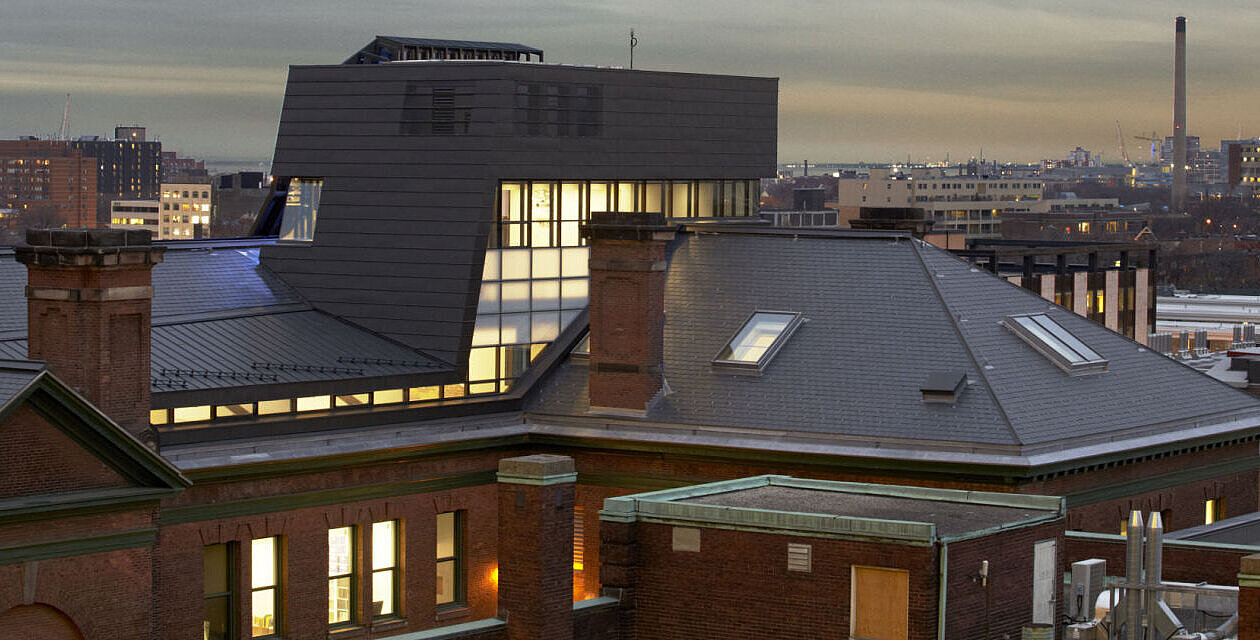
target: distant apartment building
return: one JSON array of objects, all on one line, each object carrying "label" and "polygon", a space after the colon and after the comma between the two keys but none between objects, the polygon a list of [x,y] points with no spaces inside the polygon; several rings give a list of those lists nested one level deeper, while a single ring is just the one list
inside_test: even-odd
[{"label": "distant apartment building", "polygon": [[176,182],[185,181],[189,178],[207,179],[209,175],[204,161],[189,157],[181,157],[175,152],[164,151],[160,153],[162,170],[162,182]]},{"label": "distant apartment building", "polygon": [[160,205],[159,201],[141,200],[115,200],[111,202],[110,223],[110,228],[119,229],[146,230],[150,231],[155,239],[159,237],[161,227],[159,211]]},{"label": "distant apartment building", "polygon": [[163,183],[161,187],[161,239],[184,239],[209,237],[212,203],[211,184]]},{"label": "distant apartment building", "polygon": [[1035,179],[1006,176],[964,175],[947,175],[942,168],[913,168],[908,172],[893,173],[889,168],[872,168],[868,178],[840,178],[838,185],[838,208],[841,220],[857,219],[861,208],[902,208],[911,207],[923,209],[937,230],[957,229],[974,238],[999,238],[1002,215],[1012,212],[1032,210],[1043,198],[1043,182]]},{"label": "distant apartment building", "polygon": [[114,140],[110,140],[95,136],[84,136],[68,144],[81,151],[84,156],[96,158],[97,198],[96,209],[98,220],[110,214],[110,202],[114,200],[153,200],[158,198],[162,178],[161,143],[156,141],[147,141],[144,127],[116,127]]},{"label": "distant apartment building", "polygon": [[238,172],[216,176],[212,184],[212,218],[216,227],[215,235],[232,236],[243,236],[248,234],[259,212],[270,193],[270,179],[261,172]]},{"label": "distant apartment building", "polygon": [[1260,187],[1260,137],[1247,140],[1222,141],[1222,147],[1227,157],[1227,180],[1230,187],[1242,185],[1254,188]]},{"label": "distant apartment building", "polygon": [[21,224],[28,226],[75,227],[97,227],[96,205],[97,179],[94,161],[64,142],[23,138],[25,139],[0,141],[0,208],[11,211],[6,216],[23,217]]}]

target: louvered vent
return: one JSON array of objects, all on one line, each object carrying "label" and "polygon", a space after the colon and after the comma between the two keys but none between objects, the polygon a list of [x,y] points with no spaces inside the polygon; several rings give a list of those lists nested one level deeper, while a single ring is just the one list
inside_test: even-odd
[{"label": "louvered vent", "polygon": [[808,573],[812,571],[812,546],[807,544],[789,543],[787,546],[787,571],[803,572]]}]

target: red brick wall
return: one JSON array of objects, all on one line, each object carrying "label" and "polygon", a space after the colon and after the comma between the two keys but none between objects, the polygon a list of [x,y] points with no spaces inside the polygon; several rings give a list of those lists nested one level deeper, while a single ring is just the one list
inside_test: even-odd
[{"label": "red brick wall", "polygon": [[[248,623],[249,549],[251,539],[279,534],[285,551],[285,637],[294,640],[326,638],[328,585],[327,532],[329,528],[356,524],[364,537],[371,522],[390,519],[401,520],[403,543],[399,552],[403,554],[401,609],[406,622],[370,628],[357,637],[374,638],[491,617],[496,614],[497,522],[494,485],[483,486],[294,510],[262,515],[166,526],[161,528],[158,548],[159,638],[184,639],[199,633],[203,616],[201,596],[203,544],[237,542],[240,625]],[[439,613],[435,604],[435,522],[437,512],[466,510],[465,551],[468,607]],[[369,620],[365,607],[370,593],[365,564],[361,565],[359,621]]]},{"label": "red brick wall", "polygon": [[1239,624],[1237,640],[1260,640],[1260,588],[1254,587],[1240,587],[1238,596],[1239,618]]},{"label": "red brick wall", "polygon": [[[909,570],[909,638],[920,640],[936,638],[937,555],[933,547],[803,537],[716,529],[701,529],[701,552],[672,551],[672,525],[605,523],[604,569],[610,586],[629,586],[629,606],[623,613],[630,625],[622,631],[637,640],[685,638],[849,638],[851,567],[857,565]],[[812,573],[787,572],[786,545],[790,543],[812,544]]]},{"label": "red brick wall", "polygon": [[[22,565],[0,565],[0,613],[20,605],[35,603],[47,605],[63,613],[76,624],[87,639],[142,640],[150,639],[151,609],[151,550],[145,547],[33,562],[33,572]],[[28,603],[25,597],[27,576],[33,576],[35,581],[32,601]],[[8,638],[15,628],[5,627],[2,635]]]},{"label": "red brick wall", "polygon": [[572,605],[572,520],[574,493],[572,483],[561,483],[543,486],[500,483],[498,489],[500,586],[498,609],[508,622],[508,638],[512,640],[562,640],[573,637]]},{"label": "red brick wall", "polygon": [[[988,559],[989,565],[988,597],[989,601],[988,624],[991,638],[1019,637],[1021,628],[1032,621],[1033,602],[1034,543],[1049,539],[1056,540],[1058,570],[1054,575],[1061,576],[1065,566],[1064,559],[1063,520],[1020,529],[1013,529],[986,536],[948,544],[948,554],[946,638],[978,637],[985,626],[985,590],[978,578],[981,562]],[[1052,593],[1056,600],[1055,622],[1062,618],[1061,584],[1056,580]]]},{"label": "red brick wall", "polygon": [[83,636],[73,621],[56,609],[41,604],[21,605],[0,613],[0,629],[4,629],[7,637],[13,640],[83,640]]},{"label": "red brick wall", "polygon": [[[100,302],[70,302],[28,298],[28,357],[47,361],[50,369],[58,378],[83,395],[125,429],[137,434],[147,430],[150,405],[150,330],[151,299],[143,299]],[[29,286],[78,290],[150,286],[152,264],[116,267],[56,267],[28,266]]]},{"label": "red brick wall", "polygon": [[0,424],[0,433],[4,434],[5,446],[0,449],[0,498],[4,498],[110,487],[125,487],[128,483],[114,471],[89,452],[85,450],[28,406],[21,406]]},{"label": "red brick wall", "polygon": [[644,410],[649,400],[660,390],[664,324],[665,242],[661,240],[610,240],[595,238],[591,240],[590,279],[591,301],[590,310],[591,346],[589,395],[592,406]]}]

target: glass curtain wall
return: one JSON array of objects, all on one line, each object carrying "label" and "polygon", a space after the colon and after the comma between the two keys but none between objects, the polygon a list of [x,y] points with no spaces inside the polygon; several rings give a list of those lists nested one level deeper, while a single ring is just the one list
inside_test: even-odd
[{"label": "glass curtain wall", "polygon": [[497,220],[489,238],[469,365],[468,394],[504,393],[538,355],[587,306],[589,277],[587,244],[580,234],[580,225],[594,215],[609,212],[651,212],[675,219],[755,216],[760,186],[759,180],[697,181],[590,181],[505,181],[500,184],[496,202]]}]

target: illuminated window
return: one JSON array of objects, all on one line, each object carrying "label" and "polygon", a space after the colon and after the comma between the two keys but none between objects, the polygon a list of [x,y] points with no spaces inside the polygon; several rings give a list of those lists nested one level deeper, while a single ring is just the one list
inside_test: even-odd
[{"label": "illuminated window", "polygon": [[233,568],[235,563],[232,544],[216,544],[203,547],[203,609],[204,613],[203,630],[203,640],[229,640],[236,637],[234,630],[236,618],[234,614],[235,604],[237,600]]},{"label": "illuminated window", "polygon": [[280,240],[309,241],[313,239],[322,185],[322,179],[294,178],[290,180],[284,208],[279,235]]},{"label": "illuminated window", "polygon": [[266,400],[257,402],[257,410],[259,415],[266,415],[282,413],[288,413],[292,406],[291,399]]},{"label": "illuminated window", "polygon": [[463,603],[465,599],[463,548],[464,511],[458,511],[438,513],[436,519],[436,605],[455,605]]},{"label": "illuminated window", "polygon": [[426,387],[416,387],[408,389],[408,398],[410,402],[428,401],[440,399],[441,395],[441,387],[437,386],[430,386]]},{"label": "illuminated window", "polygon": [[254,411],[252,403],[250,404],[220,405],[215,407],[215,418],[223,418],[252,415]]},{"label": "illuminated window", "polygon": [[1205,500],[1205,524],[1211,524],[1216,522],[1225,518],[1225,502],[1224,498],[1213,498]]},{"label": "illuminated window", "polygon": [[251,540],[251,637],[277,635],[280,628],[281,596],[280,545],[278,536]]},{"label": "illuminated window", "polygon": [[404,396],[404,389],[391,389],[389,390],[382,390],[373,392],[373,404],[379,405],[388,404],[393,404],[403,402]]},{"label": "illuminated window", "polygon": [[348,526],[329,529],[328,534],[328,594],[329,598],[328,621],[331,626],[352,623],[353,619],[355,585],[354,564],[354,528]]},{"label": "illuminated window", "polygon": [[716,365],[760,370],[768,363],[800,324],[801,318],[800,313],[768,311],[756,311],[748,318],[741,328],[712,361]]},{"label": "illuminated window", "polygon": [[326,410],[330,408],[331,404],[331,400],[330,396],[311,396],[309,397],[302,397],[296,398],[296,410],[300,412],[322,410]]},{"label": "illuminated window", "polygon": [[573,512],[574,516],[573,529],[573,571],[584,571],[584,543],[585,539],[584,516],[584,508],[576,505]]},{"label": "illuminated window", "polygon": [[398,548],[399,530],[398,521],[391,520],[373,523],[371,528],[372,542],[371,553],[372,557],[371,594],[374,616],[392,616],[398,614],[398,591],[400,584],[398,577]]},{"label": "illuminated window", "polygon": [[165,409],[150,410],[150,425],[158,425],[167,424],[168,420],[168,411]]},{"label": "illuminated window", "polygon": [[1001,323],[1057,366],[1072,375],[1095,373],[1106,371],[1108,361],[1044,313],[1021,316],[1008,316]]},{"label": "illuminated window", "polygon": [[336,396],[335,403],[335,407],[351,407],[369,404],[370,400],[370,394],[366,393],[359,393],[361,394],[341,395]]},{"label": "illuminated window", "polygon": [[183,407],[178,407],[173,410],[173,421],[176,423],[182,423],[209,420],[211,417],[211,408],[208,404],[203,406]]}]

